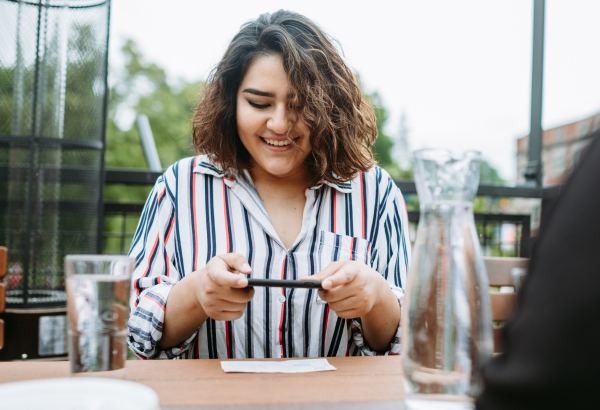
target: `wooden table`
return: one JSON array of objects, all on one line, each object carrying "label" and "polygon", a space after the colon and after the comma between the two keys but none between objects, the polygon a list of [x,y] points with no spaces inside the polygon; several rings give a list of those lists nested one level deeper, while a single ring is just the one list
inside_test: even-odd
[{"label": "wooden table", "polygon": [[[234,410],[272,409],[295,410],[305,409],[318,410],[324,409],[333,410],[402,410],[404,395],[400,356],[383,356],[379,357],[334,357],[328,359],[337,371],[292,374],[240,373],[224,373],[220,366],[220,360],[180,360],[128,361],[126,367],[126,379],[146,385],[155,390],[159,397],[161,408],[165,410],[218,409],[222,410],[230,407]],[[69,377],[68,362],[0,362],[0,383],[37,379],[63,377]]]}]

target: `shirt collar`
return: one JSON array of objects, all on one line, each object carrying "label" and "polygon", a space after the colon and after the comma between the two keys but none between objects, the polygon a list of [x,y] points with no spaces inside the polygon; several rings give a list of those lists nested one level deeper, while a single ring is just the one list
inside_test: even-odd
[{"label": "shirt collar", "polygon": [[352,189],[351,182],[344,182],[336,183],[321,179],[317,184],[309,188],[309,189],[313,190],[320,189],[323,185],[327,185],[333,188],[342,193],[351,193]]},{"label": "shirt collar", "polygon": [[197,160],[196,165],[193,171],[194,173],[198,173],[211,175],[222,178],[226,176],[219,162],[214,161],[206,155],[200,155]]},{"label": "shirt collar", "polygon": [[[219,162],[214,161],[206,155],[202,155],[198,158],[196,166],[192,172],[198,173],[212,175],[226,180],[227,185],[229,185],[236,182],[236,181],[226,177]],[[327,185],[343,193],[348,193],[352,192],[351,182],[345,182],[335,183],[322,179],[316,184],[308,189],[315,190],[320,189],[323,185]]]}]

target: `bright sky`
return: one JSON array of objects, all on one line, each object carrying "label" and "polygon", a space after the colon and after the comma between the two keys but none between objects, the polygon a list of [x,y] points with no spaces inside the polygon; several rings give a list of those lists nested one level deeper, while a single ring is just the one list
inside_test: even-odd
[{"label": "bright sky", "polygon": [[[386,133],[393,135],[398,133],[401,112],[406,114],[412,149],[427,147],[447,147],[456,150],[477,149],[508,180],[516,178],[516,139],[529,133],[533,0],[484,1],[480,0],[362,0],[314,0],[292,1],[281,0],[223,1],[173,0],[168,2],[156,0],[112,0],[110,63],[114,66],[120,65],[119,50],[125,38],[134,39],[148,59],[166,68],[172,79],[202,80],[219,60],[232,37],[243,23],[265,12],[273,12],[281,8],[296,11],[312,19],[341,43],[348,63],[361,77],[368,91],[378,91],[391,115]],[[545,83],[543,109],[543,127],[548,128],[581,119],[600,111],[600,0],[546,0]]]}]

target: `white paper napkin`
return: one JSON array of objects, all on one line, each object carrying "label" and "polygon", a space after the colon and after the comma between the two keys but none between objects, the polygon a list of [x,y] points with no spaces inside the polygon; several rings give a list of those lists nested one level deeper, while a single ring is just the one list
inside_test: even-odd
[{"label": "white paper napkin", "polygon": [[338,370],[328,363],[327,359],[311,359],[299,360],[277,361],[221,361],[221,368],[226,372],[262,373],[300,373]]}]

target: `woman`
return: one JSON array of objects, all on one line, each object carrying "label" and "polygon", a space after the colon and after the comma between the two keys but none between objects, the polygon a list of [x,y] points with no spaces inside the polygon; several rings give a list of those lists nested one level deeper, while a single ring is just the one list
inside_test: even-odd
[{"label": "woman", "polygon": [[[193,139],[200,156],[184,159],[171,166],[157,181],[145,207],[129,254],[136,259],[128,341],[131,348],[142,358],[169,357],[204,358],[303,357],[398,353],[400,310],[410,251],[407,216],[402,195],[387,173],[376,166],[369,147],[377,137],[375,115],[349,70],[325,33],[304,16],[280,10],[273,14],[265,14],[241,27],[206,84],[203,97],[193,117]],[[323,290],[275,288],[246,288],[248,276],[255,278],[322,280]]]}]

